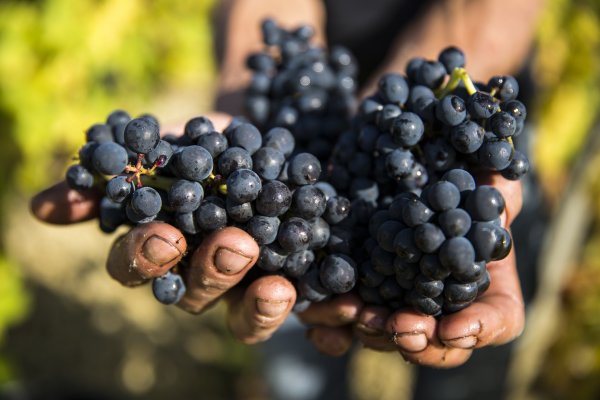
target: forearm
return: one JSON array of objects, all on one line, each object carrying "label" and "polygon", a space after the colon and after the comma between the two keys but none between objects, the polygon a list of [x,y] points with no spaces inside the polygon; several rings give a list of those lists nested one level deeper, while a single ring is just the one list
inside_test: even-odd
[{"label": "forearm", "polygon": [[264,18],[274,18],[279,25],[285,28],[293,28],[303,24],[312,25],[315,29],[315,39],[317,43],[324,43],[324,9],[321,0],[225,0],[220,3],[217,13],[218,24],[216,38],[216,47],[220,70],[217,95],[215,101],[215,109],[233,114],[241,114],[242,93],[252,74],[245,68],[245,62],[248,55],[263,48],[260,25]]},{"label": "forearm", "polygon": [[537,21],[543,7],[544,0],[531,0],[527,1],[515,0],[448,0],[436,2],[402,31],[395,40],[391,51],[379,70],[368,83],[366,89],[368,93],[375,87],[378,77],[385,72],[404,72],[406,64],[411,58],[419,56],[435,60],[442,49],[451,45],[457,46],[465,52],[468,71],[475,80],[488,78],[497,74],[515,74],[524,62],[534,37]]}]

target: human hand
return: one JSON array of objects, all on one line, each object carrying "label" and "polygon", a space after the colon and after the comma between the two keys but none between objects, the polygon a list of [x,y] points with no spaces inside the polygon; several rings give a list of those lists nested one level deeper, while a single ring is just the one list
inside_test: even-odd
[{"label": "human hand", "polygon": [[[314,304],[305,312],[300,314],[300,318],[309,326],[308,337],[320,351],[332,355],[340,355],[349,350],[354,335],[367,347],[382,351],[398,351],[408,362],[442,368],[449,368],[465,363],[474,349],[506,343],[519,336],[524,326],[524,306],[516,268],[514,249],[505,259],[487,264],[491,279],[490,288],[475,300],[472,305],[460,311],[438,319],[418,313],[409,309],[402,309],[394,312],[381,306],[365,306],[356,294],[350,293],[323,303]],[[479,183],[492,185],[501,191],[506,201],[506,209],[501,218],[504,226],[508,227],[520,211],[522,203],[521,182],[505,180],[498,173],[480,178]]]},{"label": "human hand", "polygon": [[[188,267],[183,270],[187,288],[186,294],[177,305],[187,311],[196,314],[203,312],[223,298],[228,302],[228,323],[234,336],[244,343],[256,343],[268,339],[286,318],[295,302],[296,294],[292,284],[281,276],[267,276],[257,279],[245,288],[236,286],[257,261],[259,250],[257,243],[245,232],[235,227],[227,227],[208,236],[191,254]],[[148,282],[154,277],[160,276],[179,263],[189,249],[183,234],[175,227],[160,221],[138,225],[115,240],[110,250],[106,264],[109,275],[124,285],[134,287]],[[72,189],[63,181],[37,194],[31,201],[32,212],[40,220],[52,224],[67,225],[89,220],[97,217],[102,193],[92,190],[79,192]],[[206,115],[220,132],[229,123],[230,117],[223,114]],[[184,130],[176,127],[173,131],[180,132]]]}]

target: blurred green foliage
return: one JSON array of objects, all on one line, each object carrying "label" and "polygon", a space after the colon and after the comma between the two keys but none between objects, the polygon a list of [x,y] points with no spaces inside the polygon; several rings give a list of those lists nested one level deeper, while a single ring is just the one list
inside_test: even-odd
[{"label": "blurred green foliage", "polygon": [[600,27],[600,0],[549,0],[539,29],[535,66],[535,79],[540,91],[537,97],[539,102],[538,107],[537,136],[534,151],[534,159],[547,193],[554,199],[561,194],[569,167],[577,155],[592,125],[595,121],[600,104]]},{"label": "blurred green foliage", "polygon": [[[587,136],[600,121],[600,0],[550,0],[540,27],[536,65],[536,79],[540,88],[538,110],[538,134],[535,147],[536,166],[546,192],[552,200],[557,200],[564,192],[570,168],[575,161]],[[581,399],[594,399],[600,397],[600,279],[600,175],[589,181],[590,195],[594,204],[592,229],[583,247],[581,258],[572,260],[573,265],[577,266],[574,274],[566,284],[560,318],[560,330],[539,374],[536,391],[541,398],[558,399],[568,398]],[[593,162],[600,168],[600,154]]]},{"label": "blurred green foliage", "polygon": [[13,160],[17,153],[21,160],[15,172],[17,187],[29,192],[40,188],[56,177],[56,169],[64,168],[63,164],[56,164],[57,157],[62,161],[83,142],[83,132],[89,125],[102,119],[114,108],[123,108],[136,112],[148,111],[149,101],[172,87],[203,87],[215,75],[212,61],[209,16],[213,0],[182,1],[152,0],[81,0],[76,2],[65,0],[42,0],[29,2],[11,1],[0,3],[0,114],[3,120],[2,150]]},{"label": "blurred green foliage", "polygon": [[[101,122],[114,108],[123,108],[134,114],[159,111],[153,108],[163,94],[182,88],[208,88],[215,73],[212,54],[210,18],[214,0],[175,1],[161,0],[62,0],[8,1],[0,1],[0,169],[0,200],[4,205],[8,195],[30,194],[55,181],[63,174],[68,161],[84,141],[84,132],[92,123]],[[0,241],[0,341],[6,325],[23,316],[27,308],[27,296],[15,266],[6,259],[4,245]],[[0,382],[9,378],[9,369],[0,356]],[[4,206],[0,219],[0,228],[7,211]]]}]

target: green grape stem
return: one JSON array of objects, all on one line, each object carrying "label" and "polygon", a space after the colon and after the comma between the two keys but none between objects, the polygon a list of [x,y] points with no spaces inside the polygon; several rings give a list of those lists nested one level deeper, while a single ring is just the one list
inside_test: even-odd
[{"label": "green grape stem", "polygon": [[436,92],[436,98],[442,98],[450,93],[457,88],[460,82],[463,82],[468,93],[471,95],[477,92],[477,89],[473,83],[473,82],[466,70],[466,69],[458,67],[453,70],[449,80],[443,88]]}]

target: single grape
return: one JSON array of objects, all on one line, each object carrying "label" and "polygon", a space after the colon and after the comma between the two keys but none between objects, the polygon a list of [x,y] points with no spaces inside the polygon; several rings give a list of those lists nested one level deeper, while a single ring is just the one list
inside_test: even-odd
[{"label": "single grape", "polygon": [[127,151],[120,145],[114,142],[106,142],[97,146],[94,151],[92,157],[92,163],[96,171],[105,175],[115,175],[120,174],[124,170],[128,163],[128,158]]},{"label": "single grape", "polygon": [[94,176],[86,168],[81,165],[72,165],[67,171],[66,176],[66,180],[69,187],[73,189],[81,191],[93,188],[94,182]]},{"label": "single grape", "polygon": [[146,119],[140,118],[136,118],[128,122],[125,128],[125,133],[124,137],[127,148],[136,153],[146,154],[155,148],[158,144],[160,140],[159,127]]},{"label": "single grape", "polygon": [[164,304],[174,304],[179,302],[186,292],[186,287],[184,282],[180,275],[169,271],[164,276],[153,278],[152,289],[155,298],[160,302]]},{"label": "single grape", "polygon": [[333,293],[339,294],[348,292],[355,286],[357,277],[355,267],[351,259],[343,255],[337,254],[331,254],[326,256],[320,264],[319,273],[320,279],[323,286],[324,287]]}]

